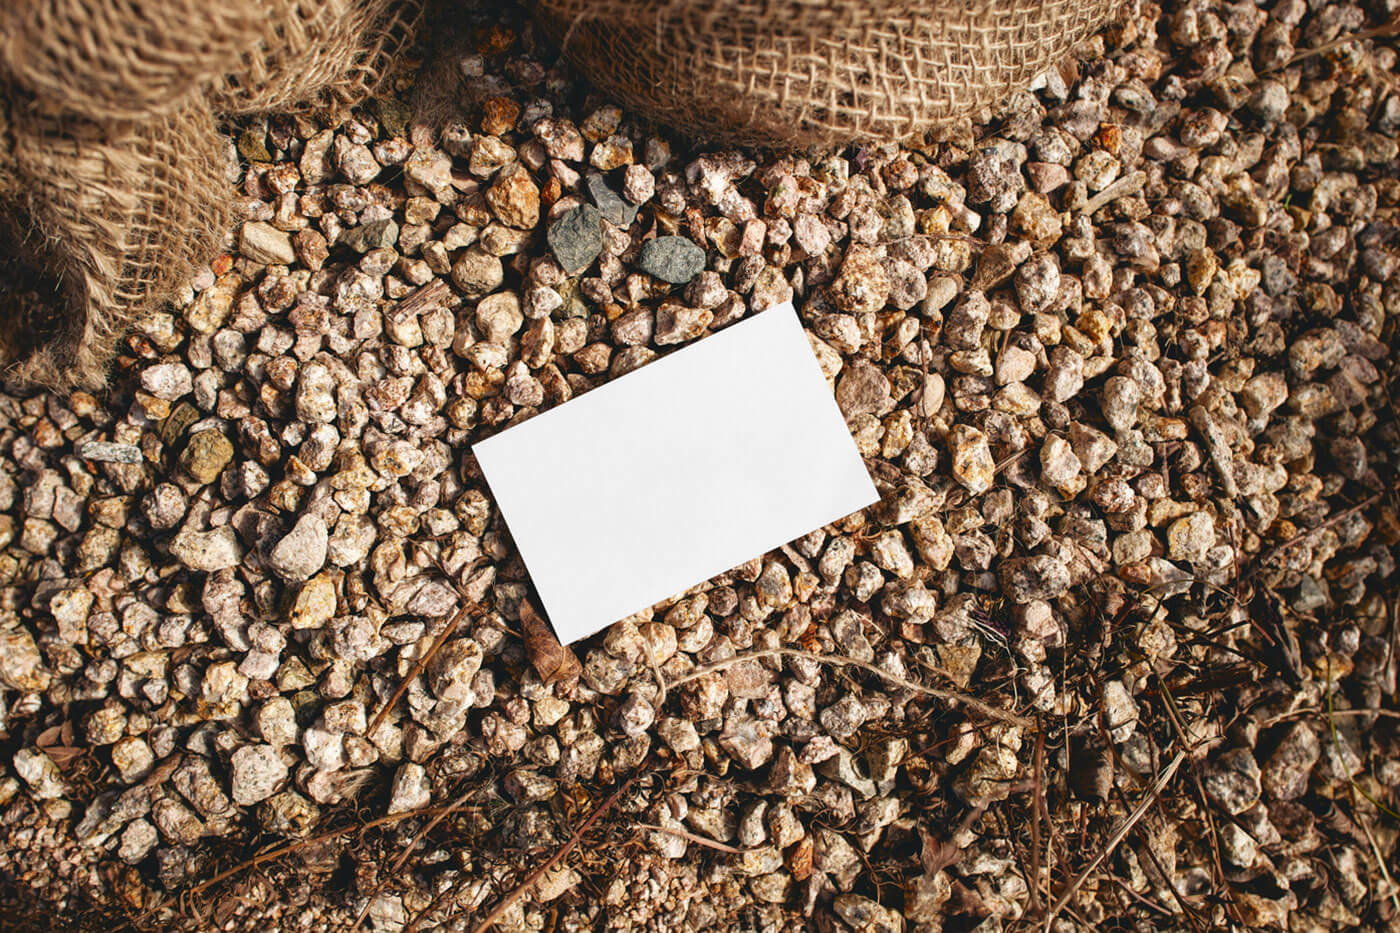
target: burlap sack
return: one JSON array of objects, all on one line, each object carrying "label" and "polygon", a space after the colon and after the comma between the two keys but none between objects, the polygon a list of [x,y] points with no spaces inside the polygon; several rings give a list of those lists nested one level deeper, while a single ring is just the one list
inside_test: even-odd
[{"label": "burlap sack", "polygon": [[12,203],[13,239],[24,260],[60,289],[53,297],[69,310],[54,316],[55,331],[22,362],[14,374],[23,381],[56,387],[71,383],[97,388],[118,343],[129,327],[190,275],[196,264],[210,259],[227,224],[230,199],[213,194],[226,189],[224,145],[209,109],[196,100],[170,115],[153,120],[104,125],[51,116],[19,115],[14,125],[14,176],[24,182],[23,194]]},{"label": "burlap sack", "polygon": [[1050,66],[1106,22],[1115,7],[1109,0],[663,0],[535,0],[539,22],[590,81],[628,105],[691,136],[732,143],[771,146],[831,145],[860,140],[915,141],[996,101]]},{"label": "burlap sack", "polygon": [[23,358],[6,373],[19,381],[55,387],[102,387],[113,352],[130,326],[163,302],[196,265],[211,259],[227,227],[231,199],[217,119],[223,116],[357,103],[375,89],[393,56],[409,42],[421,10],[419,0],[260,0],[221,5],[185,0],[21,0],[0,15],[0,251],[0,361],[8,363],[19,349]]},{"label": "burlap sack", "polygon": [[259,0],[220,2],[200,0],[5,0],[0,11],[0,58],[10,84],[32,96],[38,107],[51,114],[67,113],[97,122],[143,120],[176,110],[210,82],[236,68],[245,49],[255,45],[268,29],[268,12]]},{"label": "burlap sack", "polygon": [[228,115],[334,109],[357,104],[375,92],[397,55],[409,45],[421,14],[421,3],[398,0],[260,0],[268,12],[264,31],[257,44],[245,48],[236,66],[216,80],[209,94],[214,111]]}]

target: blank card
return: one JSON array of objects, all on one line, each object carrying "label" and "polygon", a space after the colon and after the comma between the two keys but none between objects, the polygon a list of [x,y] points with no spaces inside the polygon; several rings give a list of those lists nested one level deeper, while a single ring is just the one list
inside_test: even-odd
[{"label": "blank card", "polygon": [[473,449],[561,643],[570,643],[878,500],[878,495],[791,304],[785,304],[756,315],[478,443]]}]

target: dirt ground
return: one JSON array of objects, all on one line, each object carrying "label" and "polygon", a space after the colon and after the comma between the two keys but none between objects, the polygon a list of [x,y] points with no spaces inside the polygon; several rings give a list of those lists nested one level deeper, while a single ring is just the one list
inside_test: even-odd
[{"label": "dirt ground", "polygon": [[[334,123],[278,116],[228,128],[240,223],[222,255],[126,343],[106,393],[0,395],[0,928],[22,930],[1025,930],[1390,929],[1400,922],[1396,646],[1400,615],[1395,349],[1400,325],[1400,112],[1394,0],[1357,3],[1131,2],[1083,51],[996,109],[918,149],[866,144],[831,153],[764,153],[705,146],[637,119],[567,68],[518,8],[466,6],[438,25],[394,91]],[[883,500],[564,649],[551,639],[519,556],[471,453],[471,444],[734,322],[793,300]]]}]

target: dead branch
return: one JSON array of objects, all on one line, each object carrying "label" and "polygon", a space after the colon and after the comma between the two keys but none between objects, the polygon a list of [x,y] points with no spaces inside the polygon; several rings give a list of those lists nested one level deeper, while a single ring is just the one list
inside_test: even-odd
[{"label": "dead branch", "polygon": [[967,694],[923,685],[895,675],[871,663],[840,655],[824,655],[793,648],[777,647],[742,653],[704,665],[667,683],[667,692],[683,684],[747,661],[779,656],[801,658],[823,664],[855,667],[880,677],[896,686],[953,703],[961,703],[985,716],[1027,728],[1035,725],[1030,719],[992,706]]},{"label": "dead branch", "polygon": [[1294,546],[1331,527],[1378,502],[1382,497],[1382,493],[1376,493],[1357,504],[1340,512],[1314,527],[1301,532],[1270,551],[1258,559],[1250,573],[1251,576],[1271,561]]},{"label": "dead branch", "polygon": [[1152,787],[1143,797],[1135,809],[1118,827],[1109,838],[1106,844],[1088,865],[1074,879],[1053,905],[1046,916],[1043,928],[1048,933],[1052,930],[1054,918],[1061,912],[1088,878],[1116,849],[1126,835],[1156,801],[1163,788],[1168,784],[1186,757],[1186,751],[1178,751],[1172,761],[1168,764]]},{"label": "dead branch", "polygon": [[468,616],[475,607],[472,603],[461,607],[451,621],[436,638],[428,650],[420,657],[392,695],[379,710],[373,719],[365,735],[373,736],[391,711],[397,704],[409,688],[410,684],[420,675],[437,652],[456,631],[464,618]]},{"label": "dead branch", "polygon": [[537,868],[517,887],[503,898],[498,904],[475,929],[475,933],[487,933],[514,904],[529,892],[537,881],[569,854],[595,822],[611,809],[643,774],[643,769],[639,768],[615,791],[591,813],[558,851]]}]

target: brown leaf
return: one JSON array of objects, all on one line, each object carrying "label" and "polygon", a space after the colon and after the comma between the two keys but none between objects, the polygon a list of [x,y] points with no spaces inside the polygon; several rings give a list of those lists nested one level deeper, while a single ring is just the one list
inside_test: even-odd
[{"label": "brown leaf", "polygon": [[545,684],[576,681],[581,672],[580,662],[571,650],[561,645],[549,626],[539,615],[528,599],[522,599],[519,605],[521,623],[527,655],[531,664]]},{"label": "brown leaf", "polygon": [[175,752],[156,764],[152,771],[142,782],[145,787],[155,787],[165,782],[183,761],[183,753]]},{"label": "brown leaf", "polygon": [[920,825],[919,830],[922,843],[920,860],[925,873],[931,876],[960,861],[962,851],[948,840],[934,835]]},{"label": "brown leaf", "polygon": [[40,749],[46,749],[59,743],[61,738],[62,726],[56,725],[43,730],[36,738],[35,743]]},{"label": "brown leaf", "polygon": [[1071,740],[1069,780],[1071,789],[1078,798],[1090,802],[1101,802],[1107,799],[1112,789],[1114,780],[1114,760],[1109,750],[1093,736],[1073,736]]},{"label": "brown leaf", "polygon": [[48,756],[60,770],[65,770],[72,760],[82,753],[83,749],[79,747],[55,745],[45,748],[45,752]]}]

